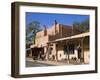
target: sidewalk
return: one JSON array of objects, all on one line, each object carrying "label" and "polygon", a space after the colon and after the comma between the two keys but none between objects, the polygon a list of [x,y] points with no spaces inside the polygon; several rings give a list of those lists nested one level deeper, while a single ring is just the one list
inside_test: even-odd
[{"label": "sidewalk", "polygon": [[72,64],[68,64],[66,60],[66,62],[56,61],[44,61],[38,60],[34,60],[31,58],[27,58],[27,61],[30,61],[34,63],[36,62],[39,63],[48,64],[57,66],[64,65],[68,65],[66,64],[70,65],[74,65]]}]

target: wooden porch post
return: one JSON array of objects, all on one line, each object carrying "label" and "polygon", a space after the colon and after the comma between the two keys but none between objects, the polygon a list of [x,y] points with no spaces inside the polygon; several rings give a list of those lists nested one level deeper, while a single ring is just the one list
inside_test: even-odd
[{"label": "wooden porch post", "polygon": [[33,58],[32,49],[31,47],[30,51],[30,55],[28,55],[32,58]]},{"label": "wooden porch post", "polygon": [[47,47],[46,51],[47,55],[46,53],[47,62],[49,59],[49,43],[47,43]]},{"label": "wooden porch post", "polygon": [[56,55],[56,61],[58,61],[58,57],[57,50],[57,43],[55,43],[55,47]]},{"label": "wooden porch post", "polygon": [[82,54],[81,53],[82,62],[84,62],[84,38],[82,38],[81,41],[81,52]]}]

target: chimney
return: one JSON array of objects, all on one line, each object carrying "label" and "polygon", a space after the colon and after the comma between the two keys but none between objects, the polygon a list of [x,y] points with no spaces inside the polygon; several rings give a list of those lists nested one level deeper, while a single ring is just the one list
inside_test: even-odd
[{"label": "chimney", "polygon": [[57,21],[55,19],[55,25],[57,25]]},{"label": "chimney", "polygon": [[44,36],[48,35],[47,34],[47,30],[46,25],[42,25],[44,26]]},{"label": "chimney", "polygon": [[56,28],[57,23],[56,19],[54,23],[55,31],[55,35],[57,31],[56,29],[57,27]]}]

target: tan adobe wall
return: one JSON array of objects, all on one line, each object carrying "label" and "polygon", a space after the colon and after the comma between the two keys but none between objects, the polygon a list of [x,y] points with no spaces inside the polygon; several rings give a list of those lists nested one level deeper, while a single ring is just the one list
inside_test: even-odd
[{"label": "tan adobe wall", "polygon": [[45,36],[37,38],[35,40],[35,45],[38,47],[42,47],[47,46],[47,42],[49,41],[49,36]]},{"label": "tan adobe wall", "polygon": [[50,36],[50,41],[54,41],[53,40],[66,37],[71,36],[72,28],[73,27],[63,25],[61,24],[57,24],[56,27],[54,25],[52,28],[48,29],[48,33]]},{"label": "tan adobe wall", "polygon": [[39,44],[39,46],[42,45],[44,46],[44,43],[46,46],[46,43],[50,41],[55,41],[53,40],[58,39],[70,36],[72,35],[72,26],[65,25],[61,24],[55,24],[57,25],[54,24],[53,26],[47,29],[46,28],[46,33],[48,34],[44,35],[44,32],[45,34],[44,30],[37,33],[36,34],[36,41],[35,39],[37,47]]},{"label": "tan adobe wall", "polygon": [[60,27],[59,31],[60,29],[59,33],[60,31],[59,35],[61,35],[61,39],[62,38],[66,37],[71,36],[72,32],[72,27],[70,26],[60,25],[59,29]]},{"label": "tan adobe wall", "polygon": [[44,31],[41,31],[36,33],[36,38],[40,38],[43,37],[44,33]]}]

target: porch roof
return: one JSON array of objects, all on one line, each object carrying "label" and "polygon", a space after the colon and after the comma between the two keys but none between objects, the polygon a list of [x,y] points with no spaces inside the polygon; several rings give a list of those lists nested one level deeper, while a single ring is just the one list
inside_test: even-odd
[{"label": "porch roof", "polygon": [[89,32],[84,32],[86,33],[83,33],[71,36],[63,38],[57,39],[53,41],[48,42],[48,43],[52,43],[65,40],[75,39],[84,37],[89,36]]}]

